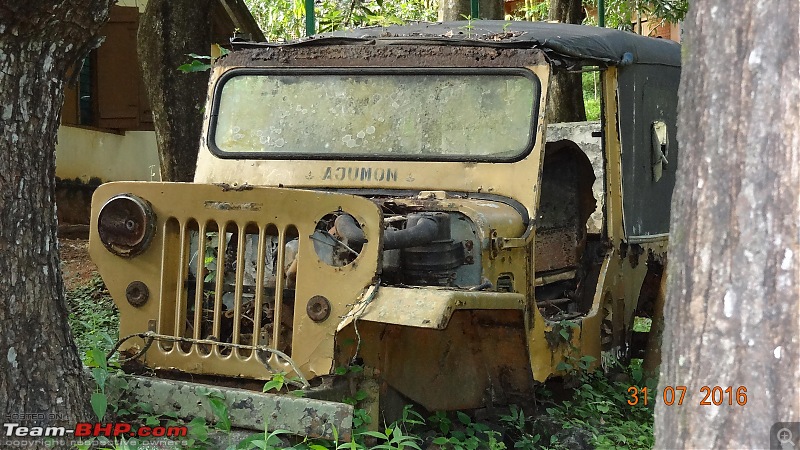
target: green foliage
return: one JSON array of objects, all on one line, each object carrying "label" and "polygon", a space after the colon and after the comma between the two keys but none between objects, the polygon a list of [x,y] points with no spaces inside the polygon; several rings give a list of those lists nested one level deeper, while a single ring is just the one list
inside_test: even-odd
[{"label": "green foliage", "polygon": [[[316,2],[317,32],[324,32],[364,26],[400,24],[409,21],[433,21],[437,19],[438,5],[431,0],[322,0]],[[305,0],[244,0],[269,41],[282,41],[296,39],[305,35]],[[688,9],[688,0],[643,0],[636,2],[629,0],[606,0],[606,25],[613,28],[631,29],[631,23],[637,12],[643,16],[671,22],[683,21]],[[524,6],[506,19],[515,20],[547,21],[551,1],[526,1]],[[598,0],[584,0],[584,6],[597,8]],[[596,25],[596,17],[587,17],[586,24]]]},{"label": "green foliage", "polygon": [[87,353],[92,376],[95,381],[97,389],[91,396],[90,403],[95,414],[98,420],[102,422],[106,414],[108,407],[108,399],[106,393],[106,380],[108,379],[109,369],[105,353],[96,348],[91,348]]},{"label": "green foliage", "polygon": [[265,392],[272,390],[279,392],[282,390],[285,385],[286,381],[286,372],[279,372],[272,375],[271,379],[267,382],[265,384],[262,391]]},{"label": "green foliage", "polygon": [[439,412],[430,418],[431,422],[438,422],[440,431],[442,431],[442,435],[433,439],[432,443],[441,446],[455,450],[474,450],[487,448],[491,450],[499,450],[507,448],[505,444],[500,438],[500,433],[492,429],[488,424],[479,422],[473,422],[471,418],[465,413],[460,411],[456,411],[455,416],[457,422],[450,421],[445,414]]},{"label": "green foliage", "polygon": [[[293,384],[297,386],[301,386],[299,377],[287,377],[287,372],[277,372],[272,375],[269,381],[266,382],[261,392],[268,392],[273,390],[279,393],[289,384]],[[305,395],[305,392],[301,390],[294,390],[288,392],[295,396],[301,397]]]},{"label": "green foliage", "polygon": [[527,0],[524,5],[513,14],[507,17],[507,19],[514,20],[537,21],[547,21],[548,19],[550,4],[550,0],[546,0],[538,2]]},{"label": "green foliage", "polygon": [[633,332],[649,332],[651,328],[652,324],[652,320],[650,318],[634,316]]},{"label": "green foliage", "polygon": [[[436,19],[437,11],[435,4],[429,0],[323,0],[316,3],[317,31],[322,32],[365,26],[400,24],[409,21],[432,21]],[[286,41],[299,38],[305,35],[305,4],[303,0],[244,0],[248,7],[269,41]]]},{"label": "green foliage", "polygon": [[384,432],[374,431],[366,431],[361,433],[362,436],[368,436],[376,438],[381,443],[370,448],[375,449],[386,450],[399,449],[409,449],[422,450],[417,442],[423,440],[416,436],[405,435],[402,430],[402,427],[396,424],[385,428]]},{"label": "green foliage", "polygon": [[628,404],[627,389],[632,385],[647,386],[651,391],[655,389],[656,381],[651,379],[642,380],[641,361],[635,361],[628,370],[629,381],[613,381],[600,371],[582,375],[580,379],[581,383],[575,390],[571,399],[545,409],[549,422],[561,424],[561,431],[539,425],[539,430],[557,438],[549,444],[564,444],[566,434],[562,430],[581,429],[590,436],[592,445],[598,448],[612,448],[649,449],[654,445],[653,428],[653,400],[646,407],[642,401],[632,406]]},{"label": "green foliage", "polygon": [[252,449],[269,450],[275,450],[284,448],[283,442],[278,436],[291,433],[285,430],[276,430],[270,433],[268,433],[265,425],[265,430],[263,433],[255,434],[239,442],[234,448],[234,450],[248,450]]},{"label": "green foliage", "polygon": [[245,0],[246,5],[269,41],[275,41],[296,39],[305,35],[305,5],[303,0]]},{"label": "green foliage", "polygon": [[216,420],[216,428],[221,431],[226,432],[230,432],[232,425],[231,421],[229,417],[228,408],[224,401],[224,397],[217,393],[213,392],[208,392],[204,394],[208,399],[211,408]]},{"label": "green foliage", "polygon": [[592,71],[582,73],[582,83],[584,104],[586,112],[586,116],[588,121],[600,120],[600,88],[600,71]]},{"label": "green foliage", "polygon": [[110,371],[114,370],[106,359],[106,355],[114,345],[118,334],[118,311],[111,298],[100,276],[95,276],[87,283],[70,290],[65,294],[70,312],[68,320],[73,335],[84,363],[88,367],[95,382],[96,388],[89,399],[92,409],[99,421],[103,420],[109,410],[108,398],[106,394],[106,383]]},{"label": "green foliage", "polygon": [[[185,55],[193,59],[192,61],[178,67],[177,70],[187,73],[207,71],[211,69],[211,64],[215,58],[207,55],[200,55],[193,53]],[[217,45],[221,57],[230,52],[230,51]]]},{"label": "green foliage", "polygon": [[100,360],[96,353],[92,353],[99,359],[94,359],[89,352],[95,350],[105,358],[105,353],[111,350],[118,336],[118,311],[100,277],[96,276],[87,283],[70,290],[66,294],[67,302],[70,312],[68,320],[72,333],[85,364],[91,366]]},{"label": "green foliage", "polygon": [[[605,0],[605,19],[607,27],[632,31],[632,24],[637,15],[665,22],[678,22],[684,19],[688,10],[688,0],[641,0],[637,1],[627,0]],[[585,5],[597,8],[599,0],[584,0]],[[585,23],[591,25],[597,25],[597,18],[588,16]]]}]

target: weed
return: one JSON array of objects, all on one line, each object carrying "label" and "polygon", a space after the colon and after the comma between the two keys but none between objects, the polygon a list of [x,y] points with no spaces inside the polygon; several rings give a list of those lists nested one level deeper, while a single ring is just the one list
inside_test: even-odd
[{"label": "weed", "polygon": [[108,409],[108,398],[106,394],[106,383],[109,373],[109,368],[105,353],[96,348],[91,348],[87,353],[89,360],[88,366],[90,367],[92,376],[95,381],[97,389],[91,396],[90,403],[95,414],[98,420],[102,422]]},{"label": "weed", "polygon": [[467,31],[467,37],[470,38],[472,37],[472,32],[474,28],[474,27],[473,23],[475,19],[470,15],[465,15],[461,14],[462,18],[467,21],[467,25],[462,26],[461,28]]},{"label": "weed", "polygon": [[96,276],[87,283],[70,290],[66,294],[67,302],[70,312],[68,321],[80,353],[83,357],[84,363],[88,365],[92,364],[91,358],[88,353],[91,349],[96,349],[104,355],[113,347],[118,335],[118,311],[111,298],[100,276]]},{"label": "weed", "polygon": [[263,433],[255,434],[243,440],[236,445],[234,449],[236,450],[243,449],[276,450],[284,448],[283,442],[278,436],[291,433],[285,430],[276,430],[270,433],[267,432],[267,427],[265,424],[265,430]]}]

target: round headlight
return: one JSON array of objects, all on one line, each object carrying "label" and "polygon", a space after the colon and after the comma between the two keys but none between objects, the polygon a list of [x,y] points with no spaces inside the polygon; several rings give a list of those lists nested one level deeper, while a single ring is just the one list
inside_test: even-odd
[{"label": "round headlight", "polygon": [[98,218],[98,229],[100,240],[109,251],[119,256],[132,257],[142,253],[149,245],[155,232],[155,215],[149,202],[132,194],[121,194],[111,198],[102,206]]}]

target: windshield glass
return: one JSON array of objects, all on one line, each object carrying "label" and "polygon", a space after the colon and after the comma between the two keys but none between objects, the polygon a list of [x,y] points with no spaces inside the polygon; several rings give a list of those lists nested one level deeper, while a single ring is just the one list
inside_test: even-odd
[{"label": "windshield glass", "polygon": [[226,78],[217,93],[209,143],[213,151],[222,157],[267,158],[438,160],[470,160],[507,161],[522,158],[533,145],[535,113],[539,97],[539,82],[531,72],[523,70],[449,70],[404,72],[398,69],[390,71],[346,70],[318,72],[272,73],[241,71]]}]

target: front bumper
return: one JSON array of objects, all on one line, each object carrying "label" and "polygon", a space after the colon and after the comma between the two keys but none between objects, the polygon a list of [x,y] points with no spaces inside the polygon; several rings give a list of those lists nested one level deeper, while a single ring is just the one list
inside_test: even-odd
[{"label": "front bumper", "polygon": [[129,375],[114,375],[107,383],[109,396],[113,400],[127,399],[133,404],[141,402],[152,406],[154,414],[174,415],[187,421],[200,417],[211,423],[217,420],[210,405],[209,397],[221,398],[227,407],[228,415],[232,427],[258,432],[284,430],[300,436],[343,441],[350,441],[352,427],[353,407],[349,404],[286,395],[270,394],[235,388],[226,388],[198,383]]}]

